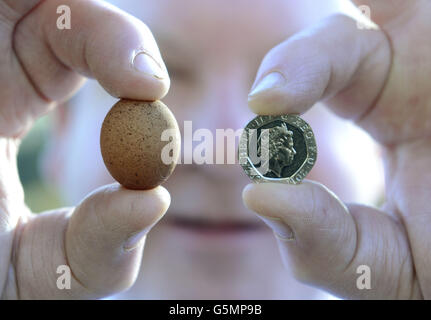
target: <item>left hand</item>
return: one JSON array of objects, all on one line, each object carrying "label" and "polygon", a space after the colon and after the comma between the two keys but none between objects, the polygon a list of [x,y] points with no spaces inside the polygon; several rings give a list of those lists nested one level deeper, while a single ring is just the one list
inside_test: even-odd
[{"label": "left hand", "polygon": [[[318,25],[293,36],[270,51],[261,64],[249,101],[250,108],[259,114],[303,113],[318,101],[323,100],[338,115],[351,120],[369,132],[385,149],[386,201],[381,209],[355,204],[343,204],[335,194],[317,182],[305,181],[299,185],[292,185],[268,183],[248,185],[242,193],[246,206],[257,213],[275,232],[284,263],[291,268],[297,279],[329,291],[343,298],[431,298],[431,244],[429,199],[431,192],[431,102],[429,76],[431,72],[431,49],[428,39],[431,29],[431,2],[422,0],[393,0],[389,1],[365,0],[356,3],[369,5],[375,22],[381,27],[367,30],[358,28],[355,19],[340,15],[330,17]],[[371,271],[371,290],[359,290],[356,285],[359,265],[368,265]]]}]

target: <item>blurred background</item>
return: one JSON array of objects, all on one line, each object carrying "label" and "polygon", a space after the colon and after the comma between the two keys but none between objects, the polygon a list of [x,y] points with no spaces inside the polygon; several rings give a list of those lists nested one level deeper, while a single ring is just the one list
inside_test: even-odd
[{"label": "blurred background", "polygon": [[39,212],[58,207],[63,206],[64,202],[59,192],[52,183],[44,179],[41,168],[41,158],[48,142],[52,124],[52,118],[49,114],[38,120],[35,125],[23,141],[20,150],[18,157],[18,166],[20,178],[23,184],[25,193],[25,199],[26,203],[33,212]]}]

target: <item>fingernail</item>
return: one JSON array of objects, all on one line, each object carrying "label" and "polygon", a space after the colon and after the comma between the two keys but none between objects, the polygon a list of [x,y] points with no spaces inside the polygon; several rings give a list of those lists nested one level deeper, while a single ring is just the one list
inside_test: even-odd
[{"label": "fingernail", "polygon": [[280,219],[279,218],[269,217],[258,214],[256,215],[267,225],[272,229],[276,236],[282,240],[292,240],[294,239],[294,235],[293,230]]},{"label": "fingernail", "polygon": [[145,238],[152,226],[150,226],[138,232],[129,237],[124,244],[123,247],[125,251],[131,251],[135,249],[143,244],[145,240]]},{"label": "fingernail", "polygon": [[139,71],[154,77],[159,80],[167,78],[168,76],[166,72],[163,68],[161,64],[146,51],[142,51],[137,53],[133,60],[133,65],[135,69]]},{"label": "fingernail", "polygon": [[262,93],[266,91],[271,90],[275,88],[283,86],[286,82],[286,79],[283,74],[277,71],[275,71],[268,74],[256,84],[249,94],[249,100]]}]

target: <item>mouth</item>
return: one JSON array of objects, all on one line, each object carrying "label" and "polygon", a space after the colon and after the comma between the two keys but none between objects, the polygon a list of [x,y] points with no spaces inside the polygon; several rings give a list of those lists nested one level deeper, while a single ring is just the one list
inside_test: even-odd
[{"label": "mouth", "polygon": [[237,221],[231,220],[211,221],[210,219],[198,218],[192,218],[175,215],[172,214],[166,217],[166,222],[171,226],[187,231],[209,235],[219,235],[242,234],[255,232],[260,231],[265,229],[264,225],[256,221]]}]

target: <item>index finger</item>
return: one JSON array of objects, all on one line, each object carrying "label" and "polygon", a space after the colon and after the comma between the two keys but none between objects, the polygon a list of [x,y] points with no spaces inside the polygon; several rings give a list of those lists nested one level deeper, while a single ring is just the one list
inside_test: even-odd
[{"label": "index finger", "polygon": [[262,114],[304,113],[317,102],[337,95],[337,103],[331,103],[332,109],[340,115],[352,119],[358,119],[366,113],[378,96],[383,87],[389,71],[391,59],[390,46],[384,33],[375,26],[369,29],[358,28],[357,21],[347,16],[341,15],[333,15],[316,26],[301,32],[275,47],[266,55],[258,71],[255,82],[249,96],[249,106],[255,113]]},{"label": "index finger", "polygon": [[[20,61],[37,90],[45,97],[51,100],[56,100],[63,95],[68,95],[71,88],[61,81],[65,78],[63,71],[70,69],[83,75],[96,78],[105,89],[113,96],[144,100],[154,100],[162,98],[167,92],[170,84],[168,74],[155,40],[149,28],[140,20],[102,1],[61,0],[63,1],[43,1],[31,11],[27,15],[19,24],[15,42],[15,48]],[[62,29],[58,27],[58,20],[61,15],[56,12],[60,5],[70,12],[71,24],[70,29]],[[60,62],[65,70],[58,67],[53,69],[54,62]]]}]

